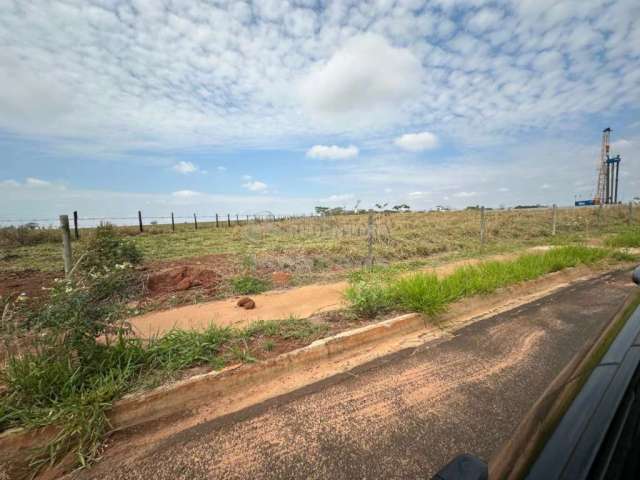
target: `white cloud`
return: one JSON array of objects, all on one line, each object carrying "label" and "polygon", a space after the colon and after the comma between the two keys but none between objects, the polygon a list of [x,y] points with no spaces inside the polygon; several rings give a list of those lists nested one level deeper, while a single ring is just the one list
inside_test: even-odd
[{"label": "white cloud", "polygon": [[173,170],[184,175],[196,172],[200,169],[194,164],[194,163],[186,161],[181,161],[179,162],[173,166]]},{"label": "white cloud", "polygon": [[255,192],[265,192],[269,186],[265,183],[260,181],[250,181],[246,183],[242,185],[242,186],[248,190]]},{"label": "white cloud", "polygon": [[501,192],[509,192],[510,190],[509,188],[505,187],[502,187],[498,188],[498,191]]},{"label": "white cloud", "polygon": [[216,168],[219,172],[223,172],[227,171],[227,168],[223,166],[217,166]]},{"label": "white cloud", "polygon": [[242,179],[245,180],[251,180],[252,178],[252,176],[250,175],[246,175],[246,174],[242,176]]},{"label": "white cloud", "polygon": [[483,8],[469,18],[468,25],[471,29],[477,32],[483,32],[491,28],[496,29],[501,27],[501,20],[503,16],[502,11],[491,8]]},{"label": "white cloud", "polygon": [[416,152],[436,148],[439,144],[437,136],[430,132],[423,132],[419,133],[415,133],[405,134],[395,139],[394,142],[397,146],[406,150]]},{"label": "white cloud", "polygon": [[311,158],[326,159],[348,159],[357,157],[359,153],[358,148],[352,145],[345,147],[341,147],[334,145],[329,146],[325,145],[315,145],[307,151],[306,155]]},{"label": "white cloud", "polygon": [[27,177],[24,184],[30,187],[49,187],[53,184],[51,182],[36,178],[32,177]]},{"label": "white cloud", "polygon": [[545,183],[540,186],[541,189],[550,189],[551,187],[551,185],[547,183]]},{"label": "white cloud", "polygon": [[421,198],[425,196],[429,195],[429,192],[418,191],[415,191],[408,193],[409,198],[410,197],[417,198]]},{"label": "white cloud", "polygon": [[188,190],[179,190],[181,191],[176,191],[172,193],[172,196],[180,198],[190,198],[195,197],[201,195],[201,193],[196,191]]},{"label": "white cloud", "polygon": [[371,33],[365,33],[350,38],[325,62],[315,66],[312,70],[300,83],[299,92],[303,102],[311,114],[324,118],[336,119],[346,115],[349,119],[355,119],[358,115],[360,123],[367,123],[372,119],[371,114],[399,108],[404,101],[419,95],[423,71],[419,60],[409,49],[393,47],[383,36]]}]

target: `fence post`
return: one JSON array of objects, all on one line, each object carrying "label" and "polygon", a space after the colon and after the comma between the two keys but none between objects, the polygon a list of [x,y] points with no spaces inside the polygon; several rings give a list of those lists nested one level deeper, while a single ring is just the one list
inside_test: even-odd
[{"label": "fence post", "polygon": [[368,251],[368,263],[370,268],[374,267],[373,266],[373,249],[372,251],[373,245],[373,214],[369,212],[368,221],[368,228],[367,232],[368,238],[367,237]]},{"label": "fence post", "polygon": [[249,217],[248,213],[246,216],[246,224],[248,225],[250,220]]},{"label": "fence post", "polygon": [[215,217],[216,227],[219,227],[219,222],[218,215],[216,212]]},{"label": "fence post", "polygon": [[231,227],[230,213],[229,215],[228,213],[227,217],[227,221],[228,227]]},{"label": "fence post", "polygon": [[633,221],[633,202],[631,201],[629,202],[628,211],[628,224],[631,225]]},{"label": "fence post", "polygon": [[553,203],[552,210],[552,236],[556,236],[557,224],[557,205]]},{"label": "fence post", "polygon": [[142,234],[143,230],[143,224],[141,211],[138,211],[139,229],[139,230]]},{"label": "fence post", "polygon": [[481,247],[483,247],[485,243],[485,208],[483,205],[480,209],[480,239]]},{"label": "fence post", "polygon": [[197,218],[196,213],[193,214],[194,220],[194,225],[196,231],[198,228]]},{"label": "fence post", "polygon": [[236,224],[239,225],[239,216],[240,215],[236,214]]},{"label": "fence post", "polygon": [[175,213],[171,212],[171,222],[172,232],[175,232],[175,227],[174,214]]},{"label": "fence post", "polygon": [[63,256],[65,276],[68,276],[71,271],[72,267],[72,257],[71,242],[71,238],[68,215],[60,215],[59,219],[60,221],[60,226],[62,233],[63,252]]},{"label": "fence post", "polygon": [[74,210],[73,215],[74,225],[74,229],[75,239],[77,240],[79,239],[78,220],[78,212]]}]

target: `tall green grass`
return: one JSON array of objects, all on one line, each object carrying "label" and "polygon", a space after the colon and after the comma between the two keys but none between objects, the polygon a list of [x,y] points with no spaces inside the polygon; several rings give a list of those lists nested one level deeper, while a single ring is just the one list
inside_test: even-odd
[{"label": "tall green grass", "polygon": [[640,247],[640,228],[630,228],[611,237],[607,239],[606,243],[608,246],[622,248],[624,247],[629,248],[635,248]]},{"label": "tall green grass", "polygon": [[453,274],[439,279],[435,274],[422,272],[404,276],[383,274],[354,277],[346,293],[346,297],[352,310],[360,316],[370,317],[393,310],[418,312],[430,315],[435,315],[445,310],[449,304],[465,297],[494,292],[499,288],[520,282],[537,278],[548,273],[579,265],[590,265],[611,256],[614,260],[629,260],[616,257],[609,250],[580,246],[566,246],[553,249],[541,254],[525,254],[512,261],[488,261],[476,265],[460,267]]},{"label": "tall green grass", "polygon": [[271,345],[279,340],[310,341],[325,334],[328,327],[303,319],[291,318],[279,321],[258,321],[241,330],[212,325],[202,332],[174,330],[145,344],[141,340],[120,334],[108,344],[96,344],[84,350],[81,355],[64,348],[54,339],[50,339],[33,350],[9,358],[0,374],[0,380],[7,388],[6,393],[0,397],[0,431],[15,426],[34,428],[54,424],[61,426],[60,434],[46,448],[32,459],[31,466],[36,470],[61,458],[69,451],[74,452],[77,465],[87,465],[97,457],[102,439],[109,430],[107,412],[111,404],[127,392],[171,378],[174,373],[193,366],[208,365],[217,369],[230,362],[250,362],[255,360],[251,351],[251,342],[260,338],[270,339]]}]

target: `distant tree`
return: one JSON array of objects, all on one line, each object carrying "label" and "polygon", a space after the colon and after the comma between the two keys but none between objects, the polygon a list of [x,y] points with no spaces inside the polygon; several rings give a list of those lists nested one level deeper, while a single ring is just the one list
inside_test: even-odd
[{"label": "distant tree", "polygon": [[410,211],[410,206],[406,204],[399,204],[401,205],[396,205],[392,207],[392,209],[398,212],[403,211]]},{"label": "distant tree", "polygon": [[387,203],[381,204],[377,203],[376,202],[375,206],[377,209],[382,210],[389,204]]},{"label": "distant tree", "polygon": [[327,214],[327,212],[331,209],[328,207],[320,206],[316,206],[315,208],[315,212],[318,214],[323,216]]}]

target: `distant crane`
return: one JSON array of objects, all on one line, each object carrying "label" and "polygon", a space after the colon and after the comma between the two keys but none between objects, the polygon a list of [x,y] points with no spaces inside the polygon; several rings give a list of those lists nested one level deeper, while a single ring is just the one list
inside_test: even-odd
[{"label": "distant crane", "polygon": [[611,128],[605,128],[602,133],[602,139],[600,155],[597,167],[597,177],[596,192],[593,200],[575,200],[575,206],[615,204],[619,203],[618,202],[619,170],[621,159],[620,154],[613,157],[610,156],[610,142]]}]

